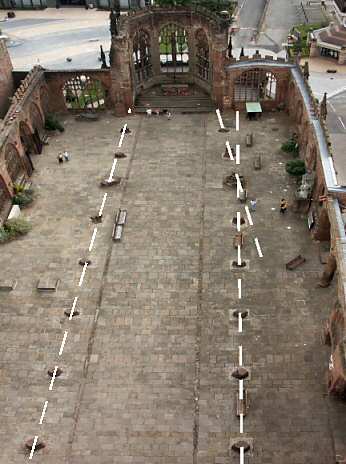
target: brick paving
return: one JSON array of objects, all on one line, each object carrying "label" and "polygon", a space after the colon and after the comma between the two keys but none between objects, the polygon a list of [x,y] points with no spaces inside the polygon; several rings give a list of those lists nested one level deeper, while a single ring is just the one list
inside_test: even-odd
[{"label": "brick paving", "polygon": [[[34,455],[33,462],[81,464],[222,464],[240,462],[229,450],[231,441],[240,437],[234,402],[239,383],[230,376],[237,364],[239,343],[243,346],[244,365],[250,370],[250,380],[245,382],[251,402],[244,424],[244,436],[254,441],[249,463],[329,464],[335,462],[324,382],[328,351],[320,342],[321,321],[327,316],[336,289],[314,289],[322,268],[318,256],[318,245],[311,241],[305,220],[289,211],[286,217],[279,216],[278,203],[281,197],[291,198],[295,185],[284,172],[285,155],[278,150],[290,131],[289,122],[285,114],[263,115],[262,120],[250,123],[242,119],[240,135],[233,130],[227,137],[242,144],[240,173],[246,176],[250,196],[258,198],[257,212],[253,213],[254,227],[246,227],[242,256],[250,262],[242,272],[231,270],[230,262],[237,257],[232,241],[236,230],[229,222],[244,206],[236,200],[235,191],[222,190],[222,177],[235,167],[220,157],[227,135],[218,133],[216,114],[175,115],[172,120],[134,116],[128,121],[133,133],[125,138],[124,149],[129,157],[118,162],[117,174],[125,178],[121,187],[109,188],[103,223],[99,225],[94,249],[82,288],[77,288],[81,269],[77,261],[86,254],[94,227],[88,217],[98,212],[104,191],[97,184],[110,170],[122,121],[105,114],[98,123],[77,122],[67,117],[65,134],[53,137],[43,154],[34,158],[35,172],[33,178],[38,193],[36,203],[24,213],[33,223],[33,231],[24,238],[1,247],[2,264],[0,278],[15,278],[19,281],[14,292],[1,294],[0,307],[2,317],[0,347],[2,353],[0,401],[2,416],[0,435],[5,445],[0,462],[15,464],[26,461],[22,445],[27,438],[38,434],[48,445]],[[128,220],[121,243],[111,242],[113,214],[120,207],[128,209]],[[38,294],[34,286],[41,276],[62,279],[56,294]],[[305,265],[292,273],[285,270],[285,263],[301,252],[308,259]],[[241,335],[231,312],[239,307],[250,310]],[[64,370],[50,393],[47,370],[56,364]],[[64,315],[76,295],[81,313],[70,322]],[[67,146],[71,153],[71,162],[58,165],[56,155]],[[252,155],[262,153],[262,171],[253,171]],[[245,148],[245,133],[254,131],[254,148]],[[69,332],[62,357],[57,356],[65,329]],[[253,240],[258,237],[265,257],[259,259]],[[43,425],[38,424],[45,400],[49,401]],[[237,277],[243,281],[243,299],[238,300]],[[234,121],[233,115],[227,115],[226,120]]]}]

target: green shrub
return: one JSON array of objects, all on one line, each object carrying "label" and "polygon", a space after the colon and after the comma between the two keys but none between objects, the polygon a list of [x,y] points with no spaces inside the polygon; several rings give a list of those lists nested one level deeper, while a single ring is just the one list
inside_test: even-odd
[{"label": "green shrub", "polygon": [[52,114],[48,114],[46,118],[45,125],[45,129],[53,131],[54,130],[59,130],[60,132],[64,132],[65,129],[64,128],[57,118],[56,115]]},{"label": "green shrub", "polygon": [[0,229],[1,230],[0,235],[0,241],[5,242],[26,234],[30,231],[32,227],[30,223],[26,219],[22,218],[14,218],[6,221],[4,225]]},{"label": "green shrub", "polygon": [[282,144],[281,149],[283,151],[287,153],[291,153],[294,156],[298,156],[299,152],[299,146],[295,139],[291,138],[286,142]]},{"label": "green shrub", "polygon": [[301,176],[305,174],[306,173],[305,162],[302,160],[298,159],[296,160],[291,160],[286,163],[286,169],[287,173],[293,176]]},{"label": "green shrub", "polygon": [[13,204],[18,205],[21,207],[23,207],[27,206],[33,202],[33,194],[29,191],[25,190],[25,191],[17,193],[13,198]]}]

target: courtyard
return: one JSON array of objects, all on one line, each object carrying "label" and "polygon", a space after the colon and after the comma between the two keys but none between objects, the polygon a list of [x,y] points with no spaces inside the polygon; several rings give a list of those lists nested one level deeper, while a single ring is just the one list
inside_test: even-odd
[{"label": "courtyard", "polygon": [[[24,213],[34,227],[25,238],[1,246],[2,265],[0,279],[17,279],[15,290],[1,293],[1,409],[3,413],[0,429],[3,446],[1,463],[15,464],[24,462],[28,455],[22,446],[28,438],[38,435],[47,447],[34,453],[32,462],[82,464],[222,464],[239,462],[239,455],[229,450],[233,441],[243,437],[253,444],[247,463],[332,464],[335,460],[330,423],[330,409],[326,395],[325,375],[329,350],[321,344],[321,326],[335,298],[336,288],[315,289],[322,270],[319,245],[310,239],[306,218],[293,213],[290,207],[296,183],[285,172],[286,155],[279,148],[294,129],[285,113],[265,113],[261,120],[250,122],[241,117],[240,131],[236,133],[234,112],[225,115],[226,125],[233,126],[229,134],[219,133],[216,113],[175,115],[171,121],[161,117],[129,116],[125,121],[104,112],[99,122],[79,122],[66,115],[64,134],[52,137],[42,155],[33,156],[35,171],[32,178],[37,194],[36,202]],[[246,218],[244,205],[237,200],[236,193],[222,188],[222,177],[235,170],[245,177],[250,198],[257,198],[257,210],[252,213],[253,227],[246,220],[242,255],[247,267],[235,270],[230,264],[238,257],[232,241],[237,231],[232,222],[238,211]],[[95,225],[89,219],[99,211],[105,194],[98,182],[109,174],[123,123],[128,122],[132,135],[126,135],[122,148],[128,157],[117,162],[116,175],[123,177],[121,186],[109,189],[92,251],[87,253]],[[238,365],[240,345],[244,365],[251,373],[244,383],[250,402],[242,435],[236,412],[238,381],[230,375]],[[129,212],[121,242],[111,240],[115,212],[121,207]],[[241,146],[240,167],[221,157],[226,140]],[[61,279],[56,293],[38,293],[36,287],[38,279]],[[296,271],[287,271],[284,264],[301,253],[308,261]],[[63,370],[50,391],[47,371],[56,365]],[[240,334],[233,312],[238,309],[249,311]],[[80,287],[82,268],[77,261],[88,256],[91,261]],[[72,159],[59,166],[56,155],[67,148]],[[70,320],[65,314],[77,296],[78,314]],[[262,170],[253,171],[253,157],[259,152],[262,157]],[[287,198],[289,206],[286,216],[279,213],[280,198]],[[254,133],[254,146],[246,149],[245,136],[249,131]],[[254,239],[258,238],[264,256],[259,258]],[[48,401],[42,425],[40,419],[44,402]],[[237,279],[242,282],[240,299]],[[61,342],[66,341],[60,356]]]}]

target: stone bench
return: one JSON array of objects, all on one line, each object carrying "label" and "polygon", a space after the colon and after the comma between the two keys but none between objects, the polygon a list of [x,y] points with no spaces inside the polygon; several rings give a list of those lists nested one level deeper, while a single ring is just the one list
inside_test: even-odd
[{"label": "stone bench", "polygon": [[120,241],[122,237],[123,231],[123,229],[126,223],[127,214],[127,210],[121,210],[120,208],[115,217],[115,219],[112,233],[112,237],[113,241]]},{"label": "stone bench", "polygon": [[254,134],[250,133],[246,135],[246,146],[248,147],[252,147],[253,145],[253,135]]},{"label": "stone bench", "polygon": [[1,281],[0,282],[0,291],[11,291],[15,289],[17,284],[17,280],[3,280]]},{"label": "stone bench", "polygon": [[255,156],[253,162],[254,169],[256,170],[260,170],[261,168],[261,156],[262,155],[258,154],[256,155]]},{"label": "stone bench", "polygon": [[37,284],[37,290],[40,292],[55,292],[59,286],[60,280],[61,279],[40,278]]}]

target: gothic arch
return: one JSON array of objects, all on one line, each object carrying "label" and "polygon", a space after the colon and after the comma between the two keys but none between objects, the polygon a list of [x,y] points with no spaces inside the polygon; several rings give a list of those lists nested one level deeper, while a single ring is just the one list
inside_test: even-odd
[{"label": "gothic arch", "polygon": [[199,28],[195,34],[195,39],[196,61],[196,72],[199,77],[204,80],[209,81],[211,78],[210,48],[208,37],[206,33],[203,28]]},{"label": "gothic arch", "polygon": [[166,73],[183,73],[189,71],[189,42],[188,44],[189,37],[187,29],[184,26],[171,22],[162,26],[159,32],[159,40],[160,58],[161,72]]},{"label": "gothic arch", "polygon": [[247,102],[256,101],[262,101],[266,100],[275,101],[277,96],[277,77],[273,72],[260,68],[253,68],[242,72],[234,81],[234,101],[243,101]]},{"label": "gothic arch", "polygon": [[66,80],[62,86],[62,92],[64,96],[66,108],[68,109],[81,110],[89,109],[96,110],[105,109],[105,88],[100,79],[95,79],[81,72],[80,74],[73,75]]},{"label": "gothic arch", "polygon": [[25,171],[22,161],[18,151],[15,146],[10,142],[5,149],[5,163],[6,169],[8,174],[11,179],[12,183],[15,183],[24,175]]},{"label": "gothic arch", "polygon": [[135,83],[137,84],[147,80],[152,76],[151,44],[150,37],[149,33],[143,29],[139,29],[134,36],[133,41],[133,54],[132,52],[133,65],[135,76]]}]

